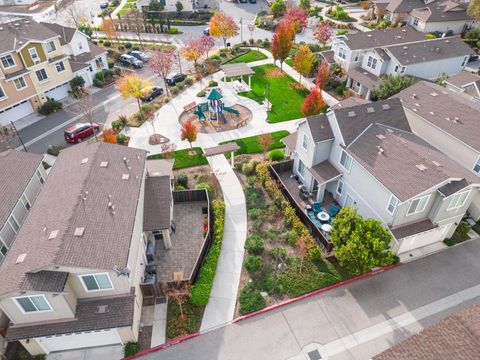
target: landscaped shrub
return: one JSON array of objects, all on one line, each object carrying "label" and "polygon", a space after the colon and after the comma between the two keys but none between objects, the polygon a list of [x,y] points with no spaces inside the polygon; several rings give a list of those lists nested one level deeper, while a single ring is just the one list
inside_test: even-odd
[{"label": "landscaped shrub", "polygon": [[284,151],[280,149],[277,149],[270,151],[268,155],[268,159],[271,161],[279,161],[283,159],[284,157]]},{"label": "landscaped shrub", "polygon": [[39,107],[38,112],[43,115],[48,115],[62,109],[63,105],[61,102],[57,101],[54,99],[47,97],[47,101]]},{"label": "landscaped shrub", "polygon": [[244,264],[246,270],[250,273],[255,273],[259,271],[262,268],[263,264],[263,260],[261,256],[254,256],[250,255],[245,259]]},{"label": "landscaped shrub", "polygon": [[193,78],[189,77],[187,77],[184,81],[185,85],[190,86],[193,84]]},{"label": "landscaped shrub", "polygon": [[337,36],[344,35],[348,34],[349,30],[347,29],[340,29],[342,30],[338,30],[336,33]]},{"label": "landscaped shrub", "polygon": [[261,255],[264,251],[265,247],[263,239],[260,236],[256,235],[250,235],[246,240],[245,244],[245,248],[250,255]]},{"label": "landscaped shrub", "polygon": [[176,34],[180,31],[176,28],[173,27],[169,29],[168,32],[170,34]]},{"label": "landscaped shrub", "polygon": [[132,356],[139,352],[140,348],[139,343],[129,342],[125,345],[124,349],[124,353],[125,357],[127,357]]},{"label": "landscaped shrub", "polygon": [[241,290],[239,299],[240,307],[239,311],[241,315],[247,314],[261,309],[265,307],[266,303],[264,299],[259,292],[254,290],[251,285],[247,285]]},{"label": "landscaped shrub", "polygon": [[282,259],[286,259],[287,255],[287,253],[286,249],[282,247],[283,248],[278,248],[278,251],[277,248],[270,248],[268,251],[268,253],[271,257],[275,259],[277,256],[277,250],[278,252],[278,256]]},{"label": "landscaped shrub", "polygon": [[107,60],[108,68],[111,69],[114,67],[114,61],[110,59]]},{"label": "landscaped shrub", "polygon": [[210,197],[211,197],[212,193],[213,190],[211,185],[207,183],[201,182],[203,183],[196,183],[198,184],[194,187],[197,189],[206,189]]},{"label": "landscaped shrub", "polygon": [[456,230],[456,231],[462,239],[468,237],[468,232],[470,231],[470,227],[466,221],[461,221]]},{"label": "landscaped shrub", "polygon": [[172,86],[174,87],[170,88],[170,93],[174,95],[178,94],[180,90],[179,89],[177,86]]},{"label": "landscaped shrub", "polygon": [[133,45],[132,48],[133,51],[139,51],[140,50],[140,46],[138,45]]},{"label": "landscaped shrub", "polygon": [[132,43],[130,42],[126,42],[124,45],[126,49],[128,49],[132,48]]},{"label": "landscaped shrub", "polygon": [[185,83],[183,80],[182,82],[178,82],[176,85],[177,87],[180,91],[184,89],[185,87]]},{"label": "landscaped shrub", "polygon": [[449,246],[449,247],[454,245],[456,242],[450,238],[445,238],[443,241],[445,245]]},{"label": "landscaped shrub", "polygon": [[199,97],[205,97],[206,95],[206,91],[204,90],[200,90],[202,91],[198,92],[196,96]]},{"label": "landscaped shrub", "polygon": [[264,185],[266,181],[270,178],[268,169],[268,165],[264,163],[261,163],[257,165],[255,170],[256,174],[256,176],[262,185]]},{"label": "landscaped shrub", "polygon": [[338,95],[343,96],[345,92],[345,87],[342,85],[338,86],[337,86],[335,90],[335,91]]},{"label": "landscaped shrub", "polygon": [[257,160],[253,159],[248,162],[244,163],[242,166],[242,171],[246,176],[251,175],[255,172],[256,166],[257,166],[259,162]]},{"label": "landscaped shrub", "polygon": [[174,188],[176,189],[174,190],[185,190],[185,187],[181,185],[176,184]]},{"label": "landscaped shrub", "polygon": [[118,131],[122,129],[124,126],[124,124],[118,120],[114,120],[113,122],[112,120],[111,126],[114,130]]},{"label": "landscaped shrub", "polygon": [[184,174],[179,174],[176,178],[176,183],[185,187],[186,188],[188,188],[188,176]]},{"label": "landscaped shrub", "polygon": [[218,86],[218,82],[214,80],[210,80],[208,84],[209,87],[214,87]]},{"label": "landscaped shrub", "polygon": [[153,111],[153,106],[152,108],[151,104],[142,104],[141,107],[142,112],[145,116],[149,116]]},{"label": "landscaped shrub", "polygon": [[209,300],[211,290],[221,249],[224,229],[224,221],[225,205],[223,201],[219,200],[214,200],[212,203],[214,218],[213,230],[214,228],[214,238],[210,249],[204,261],[199,273],[197,280],[191,290],[190,294],[191,300],[194,305],[207,305]]},{"label": "landscaped shrub", "polygon": [[106,39],[103,43],[104,46],[109,47],[111,46],[111,41],[107,40]]},{"label": "landscaped shrub", "polygon": [[258,181],[258,178],[255,176],[251,176],[247,177],[247,185],[250,187],[255,187]]},{"label": "landscaped shrub", "polygon": [[125,144],[127,140],[127,138],[125,134],[121,133],[120,133],[116,135],[117,144]]},{"label": "landscaped shrub", "polygon": [[48,149],[47,150],[47,154],[54,156],[58,156],[61,150],[63,150],[65,147],[61,145],[49,145]]}]

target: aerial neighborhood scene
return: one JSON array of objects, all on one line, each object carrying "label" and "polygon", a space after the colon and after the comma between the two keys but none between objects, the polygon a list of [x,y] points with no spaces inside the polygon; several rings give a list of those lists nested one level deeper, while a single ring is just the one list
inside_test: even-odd
[{"label": "aerial neighborhood scene", "polygon": [[0,358],[7,360],[151,360],[321,360],[471,360],[480,359],[480,71],[480,0],[0,0]]}]

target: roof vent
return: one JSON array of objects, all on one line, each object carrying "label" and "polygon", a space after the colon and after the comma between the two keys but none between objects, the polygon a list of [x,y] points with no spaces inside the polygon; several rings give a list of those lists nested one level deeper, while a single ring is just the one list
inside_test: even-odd
[{"label": "roof vent", "polygon": [[418,103],[413,104],[418,107],[420,107],[420,104]]},{"label": "roof vent", "polygon": [[386,131],[390,133],[393,133],[393,130],[389,128],[387,128]]},{"label": "roof vent", "polygon": [[433,164],[437,167],[441,167],[442,166],[439,162],[435,161],[432,161]]},{"label": "roof vent", "polygon": [[411,109],[415,112],[419,111],[415,108]]},{"label": "roof vent", "polygon": [[0,30],[4,30],[4,28],[2,27],[0,27]]},{"label": "roof vent", "polygon": [[389,104],[382,104],[382,108],[383,110],[387,110],[391,108]]},{"label": "roof vent", "polygon": [[27,253],[23,253],[21,254],[17,257],[17,258],[15,263],[17,264],[22,263],[25,259],[27,255]]},{"label": "roof vent", "polygon": [[376,137],[381,140],[384,140],[386,137],[382,134],[377,134]]},{"label": "roof vent", "polygon": [[372,34],[367,34],[367,37],[372,37]]},{"label": "roof vent", "polygon": [[84,164],[88,162],[88,158],[83,158],[81,162],[81,164]]},{"label": "roof vent", "polygon": [[378,154],[381,155],[384,153],[384,149],[382,147],[378,146],[377,145],[378,150]]},{"label": "roof vent", "polygon": [[376,110],[372,107],[368,107],[366,110],[367,110],[367,113],[374,113],[375,111]]},{"label": "roof vent", "polygon": [[122,180],[128,180],[130,176],[129,174],[123,174],[122,176]]},{"label": "roof vent", "polygon": [[95,313],[100,314],[108,313],[109,312],[109,308],[108,305],[101,305],[97,306],[97,311],[96,309]]},{"label": "roof vent", "polygon": [[417,95],[418,94],[414,93],[410,96],[414,99],[417,99]]},{"label": "roof vent", "polygon": [[434,92],[433,92],[429,94],[433,97],[434,97],[438,96],[438,93]]},{"label": "roof vent", "polygon": [[431,115],[434,115],[434,112],[433,111],[429,111],[430,116]]},{"label": "roof vent", "polygon": [[427,167],[426,166],[422,164],[418,164],[417,166],[416,164],[417,169],[420,169],[418,170],[423,171],[427,170]]},{"label": "roof vent", "polygon": [[108,161],[103,161],[100,163],[100,167],[105,168],[108,166]]},{"label": "roof vent", "polygon": [[352,117],[356,116],[356,113],[353,111],[349,111],[348,113],[348,117]]},{"label": "roof vent", "polygon": [[78,227],[75,229],[74,236],[80,237],[83,236],[85,228],[83,227]]},{"label": "roof vent", "polygon": [[60,230],[53,230],[53,232],[52,230],[49,236],[48,239],[49,240],[55,239],[59,231]]},{"label": "roof vent", "polygon": [[403,46],[403,49],[408,49],[408,46]]},{"label": "roof vent", "polygon": [[448,121],[451,121],[451,118],[449,117],[444,118]]}]

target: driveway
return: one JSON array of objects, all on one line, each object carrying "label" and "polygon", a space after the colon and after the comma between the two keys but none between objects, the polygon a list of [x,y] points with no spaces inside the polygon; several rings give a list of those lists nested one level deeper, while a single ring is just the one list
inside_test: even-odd
[{"label": "driveway", "polygon": [[47,355],[46,360],[88,360],[92,359],[113,360],[119,360],[123,358],[124,353],[123,349],[123,345],[118,344],[118,345],[107,346],[91,348],[75,350],[61,352],[57,352]]},{"label": "driveway", "polygon": [[452,313],[480,300],[480,264],[478,260],[480,253],[480,240],[474,240],[418,260],[366,279],[358,281],[284,307],[207,333],[161,351],[145,355],[142,359],[158,359],[235,360],[246,359],[267,360],[286,359],[307,360],[309,352],[318,351],[322,358],[335,359],[368,359]]}]

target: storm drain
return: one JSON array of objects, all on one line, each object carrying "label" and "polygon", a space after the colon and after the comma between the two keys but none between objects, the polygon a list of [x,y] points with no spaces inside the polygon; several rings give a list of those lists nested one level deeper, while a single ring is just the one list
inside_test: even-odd
[{"label": "storm drain", "polygon": [[321,356],[318,350],[315,350],[308,352],[309,359],[312,360],[320,360],[321,358]]}]

